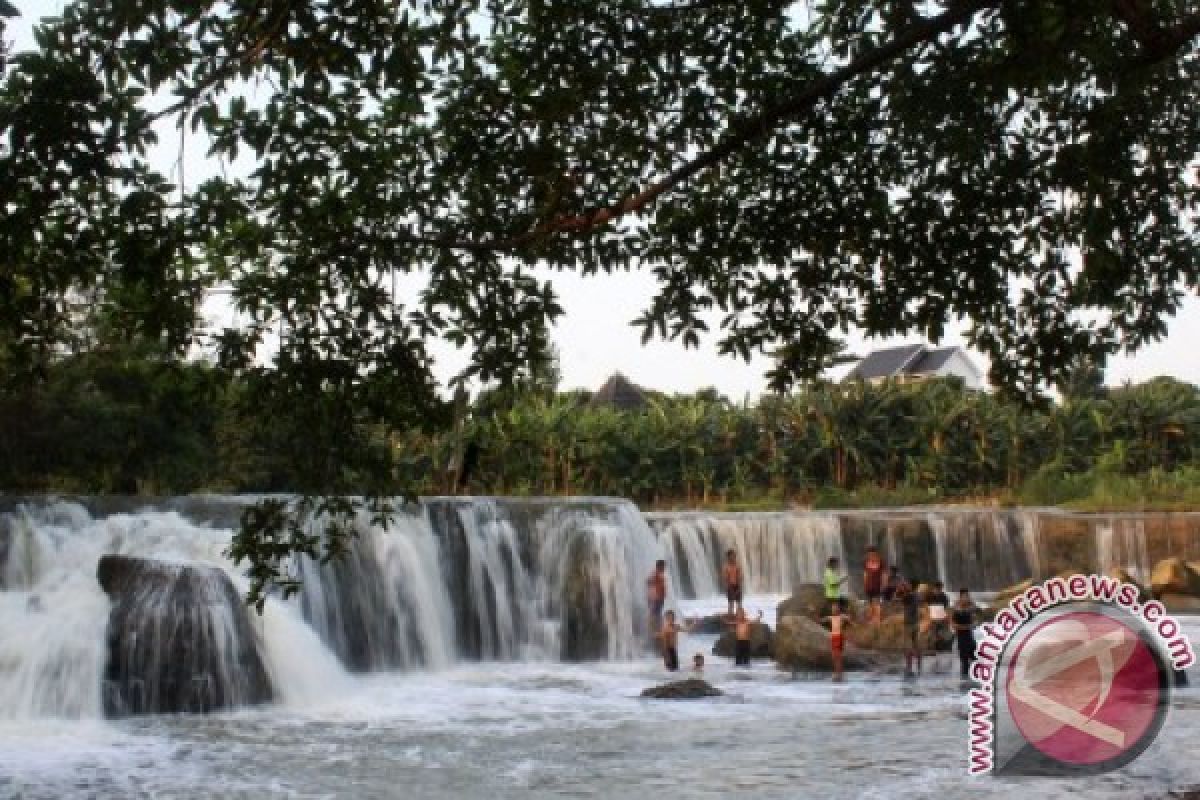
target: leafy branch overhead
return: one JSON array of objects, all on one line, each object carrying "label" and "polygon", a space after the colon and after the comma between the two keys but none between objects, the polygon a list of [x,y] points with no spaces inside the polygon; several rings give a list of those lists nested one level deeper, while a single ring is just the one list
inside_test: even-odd
[{"label": "leafy branch overhead", "polygon": [[[111,0],[75,3],[35,27],[36,48],[0,58],[0,364],[14,381],[37,377],[48,361],[83,346],[97,323],[111,342],[155,342],[170,359],[204,345],[229,369],[255,378],[265,400],[313,429],[315,447],[293,446],[310,479],[296,491],[362,492],[360,464],[390,487],[398,477],[357,444],[364,423],[399,427],[445,421],[425,344],[439,337],[471,350],[466,377],[510,385],[546,345],[560,306],[540,266],[589,273],[647,269],[659,282],[637,323],[645,333],[696,345],[708,334],[730,356],[783,352],[770,376],[777,389],[821,373],[847,330],[940,338],[950,320],[962,320],[971,344],[992,360],[992,381],[1025,398],[1065,379],[1074,364],[1155,340],[1198,281],[1200,5],[1194,0],[746,0],[410,0]],[[227,291],[239,314],[226,330],[206,331],[197,323],[202,302],[213,290]],[[0,2],[0,20],[35,4]]]}]

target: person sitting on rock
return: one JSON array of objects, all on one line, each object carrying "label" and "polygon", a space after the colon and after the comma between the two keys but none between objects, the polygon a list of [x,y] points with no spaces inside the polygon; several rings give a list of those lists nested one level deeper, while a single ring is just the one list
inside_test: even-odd
[{"label": "person sitting on rock", "polygon": [[[752,635],[755,623],[749,620],[744,608],[739,608],[734,620],[731,624],[735,633],[735,666],[751,666]],[[760,610],[756,624],[761,624],[763,614]]]},{"label": "person sitting on rock", "polygon": [[735,608],[740,612],[743,608],[742,570],[737,561],[736,552],[731,548],[726,554],[726,562],[723,567],[722,576],[728,602],[728,616],[733,617]]},{"label": "person sitting on rock", "polygon": [[830,625],[830,637],[831,657],[833,668],[833,682],[840,682],[844,680],[843,667],[843,659],[845,643],[843,627],[852,624],[847,612],[848,604],[844,599],[839,599],[835,604],[829,615],[823,619],[828,621]]}]

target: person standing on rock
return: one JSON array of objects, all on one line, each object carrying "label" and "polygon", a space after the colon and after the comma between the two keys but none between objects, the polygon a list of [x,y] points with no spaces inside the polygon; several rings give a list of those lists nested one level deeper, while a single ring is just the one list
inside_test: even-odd
[{"label": "person standing on rock", "polygon": [[872,545],[867,548],[864,564],[864,591],[868,605],[868,619],[873,624],[879,624],[882,614],[881,597],[882,597],[885,566],[883,560],[876,547]]},{"label": "person standing on rock", "polygon": [[967,588],[960,588],[959,597],[951,616],[951,621],[956,637],[961,669],[961,680],[966,681],[969,676],[969,670],[974,658],[976,646],[974,631],[977,609],[971,598]]},{"label": "person standing on rock", "polygon": [[722,572],[723,582],[728,602],[728,616],[732,617],[735,612],[735,605],[738,612],[743,612],[743,580],[742,571],[737,559],[736,552],[731,548],[726,554],[726,560]]},{"label": "person standing on rock", "polygon": [[828,613],[832,613],[838,606],[841,600],[842,584],[847,580],[847,576],[841,575],[839,571],[839,560],[836,556],[828,559],[823,579],[824,596]]},{"label": "person standing on rock", "polygon": [[661,559],[656,561],[655,570],[647,580],[647,599],[650,616],[650,631],[652,636],[657,636],[662,626],[662,616],[667,594],[666,571],[666,561]]}]

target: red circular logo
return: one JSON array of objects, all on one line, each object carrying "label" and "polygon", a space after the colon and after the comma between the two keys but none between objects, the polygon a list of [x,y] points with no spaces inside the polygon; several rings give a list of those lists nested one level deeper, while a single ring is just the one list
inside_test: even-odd
[{"label": "red circular logo", "polygon": [[1056,616],[1037,627],[1020,644],[1010,662],[1005,688],[1011,717],[1025,740],[1044,755],[1063,764],[1085,767],[1103,764],[1144,748],[1157,731],[1157,724],[1166,700],[1159,659],[1138,631],[1116,618],[1095,611],[1077,611]]}]

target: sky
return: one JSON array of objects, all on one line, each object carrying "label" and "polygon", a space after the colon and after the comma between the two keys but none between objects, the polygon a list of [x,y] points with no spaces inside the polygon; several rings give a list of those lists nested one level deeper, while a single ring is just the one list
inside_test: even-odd
[{"label": "sky", "polygon": [[[619,371],[638,384],[665,392],[688,392],[712,386],[733,400],[753,399],[766,390],[765,372],[771,364],[763,355],[749,362],[717,354],[715,335],[701,341],[700,349],[686,349],[679,343],[656,341],[641,345],[640,331],[629,325],[647,306],[657,287],[651,273],[628,272],[585,277],[574,273],[545,270],[538,275],[552,282],[564,311],[552,333],[560,358],[563,388],[597,389],[612,373]],[[1111,385],[1168,375],[1200,385],[1200,342],[1200,297],[1192,294],[1169,326],[1168,337],[1134,354],[1113,356],[1107,367],[1106,381]],[[32,19],[61,11],[63,0],[15,0],[22,17],[12,23],[7,34],[18,50],[31,46]],[[432,346],[438,378],[446,382],[468,361],[468,354],[443,342]],[[203,145],[194,139],[185,145],[186,173],[190,183],[216,171],[215,165],[206,165]],[[861,356],[876,348],[921,342],[914,338],[865,341],[861,336],[850,335],[850,351]],[[163,163],[159,168],[169,176],[178,153],[164,145]],[[952,325],[942,345],[963,344]],[[210,308],[213,323],[229,316],[218,308]],[[977,353],[970,355],[985,370],[988,362]],[[179,137],[163,135],[164,142],[177,142]]]}]

